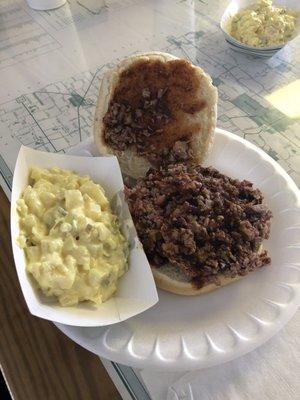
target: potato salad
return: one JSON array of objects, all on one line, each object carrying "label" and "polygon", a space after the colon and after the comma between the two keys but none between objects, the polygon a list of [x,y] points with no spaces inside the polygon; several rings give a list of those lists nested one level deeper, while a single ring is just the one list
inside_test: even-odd
[{"label": "potato salad", "polygon": [[48,296],[56,296],[61,306],[70,306],[86,300],[99,304],[111,297],[116,290],[118,279],[123,275],[127,268],[128,244],[121,232],[117,216],[112,213],[109,203],[101,186],[93,182],[89,176],[80,176],[72,172],[58,168],[44,169],[33,167],[30,172],[29,182],[17,204],[17,210],[19,217],[20,234],[18,238],[18,245],[25,250],[26,264],[26,269],[33,277],[39,288]]},{"label": "potato salad", "polygon": [[295,31],[297,13],[282,7],[273,5],[271,0],[260,0],[254,4],[242,10],[232,17],[230,21],[229,32],[234,38],[241,42],[250,46],[259,47],[267,47],[274,46],[286,43],[290,39],[291,39]]}]

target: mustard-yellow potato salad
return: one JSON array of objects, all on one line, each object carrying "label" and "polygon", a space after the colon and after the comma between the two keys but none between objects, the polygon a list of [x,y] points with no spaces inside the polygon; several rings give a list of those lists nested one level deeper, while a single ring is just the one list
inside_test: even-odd
[{"label": "mustard-yellow potato salad", "polygon": [[113,214],[102,187],[91,180],[89,176],[80,176],[72,172],[58,168],[45,169],[34,167],[30,170],[29,183],[17,203],[17,210],[19,217],[20,233],[18,239],[18,245],[25,250],[26,266],[27,272],[32,275],[39,288],[48,296],[56,296],[61,306],[70,306],[86,300],[99,304],[111,297],[116,290],[118,279],[123,275],[127,268],[128,244],[121,232],[117,216]]}]

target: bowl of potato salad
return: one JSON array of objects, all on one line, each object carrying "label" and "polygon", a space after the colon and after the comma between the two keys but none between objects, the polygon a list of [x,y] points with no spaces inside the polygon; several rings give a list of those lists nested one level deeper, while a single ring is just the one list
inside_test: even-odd
[{"label": "bowl of potato salad", "polygon": [[148,261],[138,240],[123,194],[123,182],[116,157],[104,157],[90,158],[44,153],[22,147],[19,154],[14,175],[11,208],[11,225],[12,241],[15,263],[24,296],[31,313],[37,316],[66,324],[85,326],[99,326],[121,321],[139,313],[155,304],[158,298]]},{"label": "bowl of potato salad", "polygon": [[289,0],[285,1],[277,0],[233,0],[226,9],[221,19],[220,26],[227,42],[232,49],[247,54],[263,57],[270,57],[298,35],[300,30],[300,2],[297,0]]}]

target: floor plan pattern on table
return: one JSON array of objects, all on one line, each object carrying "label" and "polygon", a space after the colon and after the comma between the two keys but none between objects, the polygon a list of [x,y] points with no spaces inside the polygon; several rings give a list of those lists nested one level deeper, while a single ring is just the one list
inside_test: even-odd
[{"label": "floor plan pattern on table", "polygon": [[138,2],[140,0],[96,0],[67,0],[67,4],[63,7],[58,8],[54,10],[46,11],[39,14],[39,18],[45,20],[51,27],[57,31],[62,30],[73,24],[77,24],[95,16],[101,15],[106,19],[107,14],[116,10],[119,10],[125,7],[130,6]]},{"label": "floor plan pattern on table", "polygon": [[[286,62],[280,59],[274,59],[271,64],[260,60],[240,66],[240,57],[225,46],[218,44],[218,51],[210,45],[215,40],[213,34],[209,35],[209,40],[201,40],[205,35],[203,31],[188,33],[180,37],[171,36],[167,39],[168,43],[163,50],[189,59],[194,63],[200,65],[211,74],[219,92],[218,117],[218,126],[242,136],[261,147],[284,167],[299,184],[300,144],[299,128],[300,124],[299,120],[291,119],[270,105],[264,98],[265,94],[273,90],[274,82],[278,85],[283,81],[282,72],[287,70],[294,79],[293,66],[289,66]],[[99,81],[103,73],[110,65],[106,64],[93,71],[85,72],[66,81],[53,83],[35,92],[22,95],[14,100],[0,105],[0,122],[8,129],[9,137],[3,144],[9,146],[9,140],[16,140],[20,143],[38,149],[57,152],[65,152],[68,148],[89,137],[92,133],[94,110],[99,87]],[[1,173],[7,175],[9,168]],[[250,72],[255,66],[255,74]]]},{"label": "floor plan pattern on table", "polygon": [[31,58],[58,48],[61,46],[50,33],[45,30],[42,26],[35,21],[29,13],[27,13],[19,2],[12,2],[5,0],[0,3],[0,69],[19,62],[25,59]]}]

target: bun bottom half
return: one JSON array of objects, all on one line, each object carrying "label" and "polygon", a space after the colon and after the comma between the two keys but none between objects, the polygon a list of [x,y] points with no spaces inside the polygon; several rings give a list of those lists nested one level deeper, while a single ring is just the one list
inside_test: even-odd
[{"label": "bun bottom half", "polygon": [[217,289],[221,287],[225,286],[242,278],[242,276],[237,276],[233,278],[229,278],[221,275],[219,276],[220,286],[213,283],[208,284],[198,289],[191,284],[190,282],[186,281],[179,280],[173,277],[171,277],[165,273],[161,271],[161,268],[151,267],[155,282],[158,288],[172,293],[180,295],[191,296],[203,294],[208,293]]},{"label": "bun bottom half", "polygon": [[[158,268],[151,265],[151,269],[154,277],[155,282],[158,288],[172,293],[181,295],[190,296],[198,295],[208,293],[229,284],[237,281],[245,276],[239,275],[233,277],[227,277],[221,274],[218,276],[220,284],[218,285],[211,283],[207,284],[200,288],[196,288],[188,279],[185,274],[176,267],[166,264]],[[263,249],[263,245],[259,245],[258,254],[262,253]]]}]

